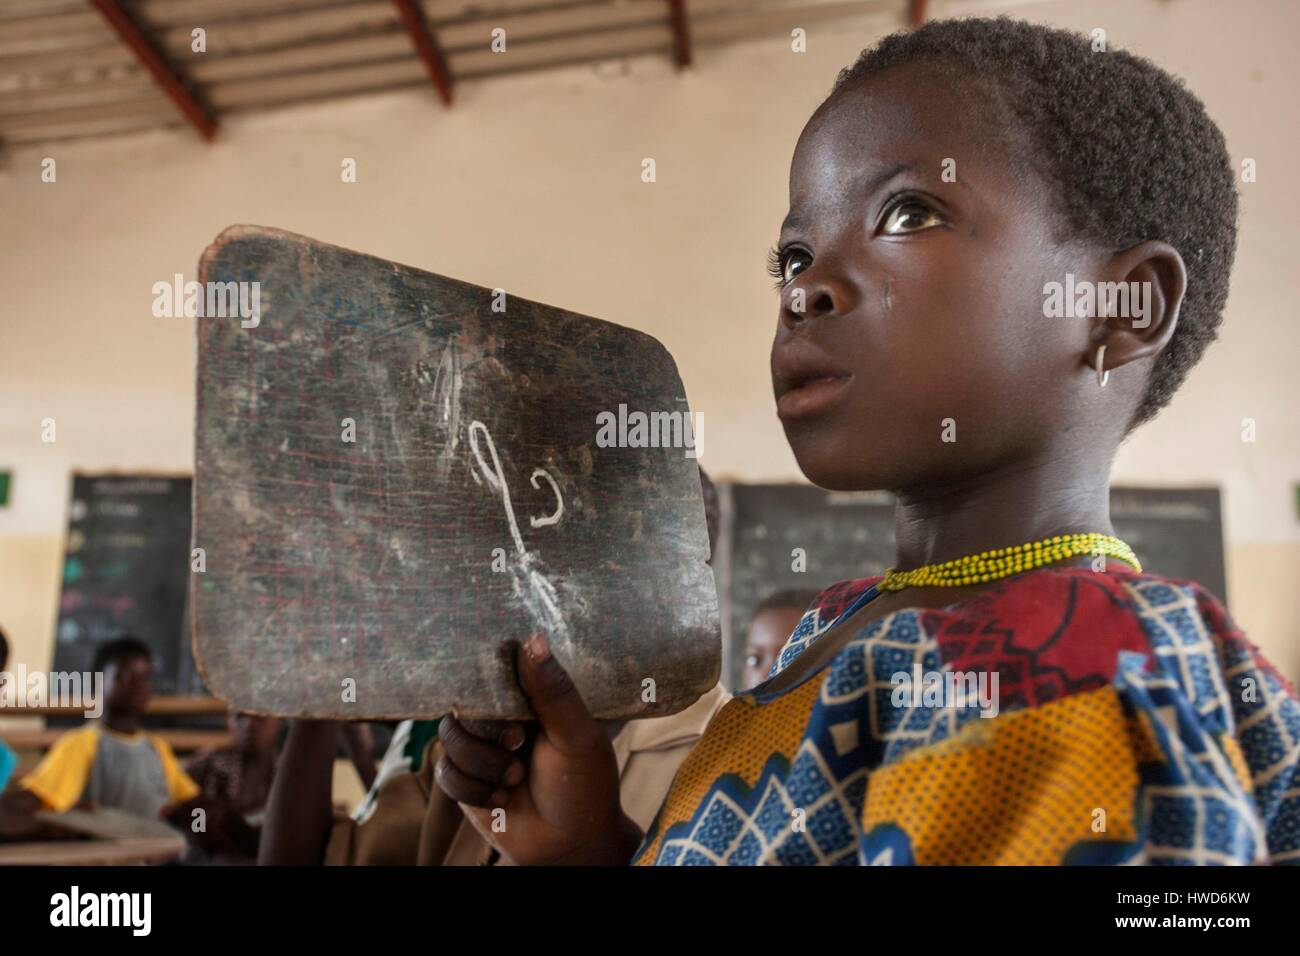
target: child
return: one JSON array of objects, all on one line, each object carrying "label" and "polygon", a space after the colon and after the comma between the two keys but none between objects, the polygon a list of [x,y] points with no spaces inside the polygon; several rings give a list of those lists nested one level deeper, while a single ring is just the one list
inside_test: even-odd
[{"label": "child", "polygon": [[4,795],[0,816],[7,822],[6,833],[11,839],[21,825],[31,826],[34,812],[42,808],[60,813],[75,806],[106,806],[145,817],[164,817],[206,852],[250,857],[256,854],[255,831],[221,802],[204,800],[195,782],[181,769],[168,743],[140,728],[152,694],[152,654],[148,646],[128,635],[109,641],[97,649],[92,669],[103,674],[103,719],[62,735],[35,769],[20,780],[17,791]]},{"label": "child", "polygon": [[228,716],[228,724],[232,737],[232,746],[201,751],[187,762],[185,771],[203,794],[211,799],[225,802],[232,811],[247,815],[262,811],[269,795],[277,756],[276,741],[282,722],[275,718],[232,711]]},{"label": "child", "polygon": [[806,611],[819,596],[816,590],[786,590],[771,594],[758,605],[751,620],[746,640],[742,686],[750,689],[765,681],[780,651]]},{"label": "child", "polygon": [[[0,792],[3,792],[17,764],[17,757],[13,750],[7,746],[4,741],[0,739]],[[8,661],[9,647],[7,637],[4,632],[0,629],[0,673],[5,673]]]},{"label": "child", "polygon": [[277,760],[276,740],[281,724],[279,719],[231,711],[228,717],[228,725],[233,739],[230,747],[203,750],[186,763],[185,772],[195,782],[203,799],[223,810],[229,826],[237,816],[247,827],[237,848],[227,847],[210,848],[191,843],[182,861],[188,865],[233,865],[255,863],[260,831],[256,824],[268,798]]},{"label": "child", "polygon": [[[724,706],[682,766],[645,838],[619,806],[611,751],[540,634],[517,654],[519,677],[541,725],[524,766],[522,724],[443,720],[439,782],[504,854],[518,863],[807,864],[1295,863],[1300,860],[1300,702],[1201,586],[1142,574],[1136,556],[1110,533],[1107,473],[1119,442],[1166,404],[1217,332],[1234,252],[1236,205],[1233,168],[1220,133],[1193,94],[1150,62],[1061,31],[1002,19],[931,22],[914,33],[889,37],[847,69],[800,135],[790,174],[790,210],[771,261],[781,294],[771,365],[778,412],[802,472],[825,489],[889,489],[896,495],[897,571],[828,588],[790,636],[769,681]],[[1123,309],[1117,296],[1058,307],[1061,287],[1129,292]],[[494,807],[506,809],[508,832],[491,832]]]},{"label": "child", "polygon": [[47,809],[61,812],[79,804],[104,805],[147,817],[156,817],[166,806],[183,804],[200,795],[198,786],[182,771],[168,743],[141,730],[141,722],[152,694],[152,655],[147,645],[128,635],[99,646],[93,660],[94,671],[103,673],[104,712],[102,720],[63,734],[36,768],[20,781],[20,786],[40,800]]}]

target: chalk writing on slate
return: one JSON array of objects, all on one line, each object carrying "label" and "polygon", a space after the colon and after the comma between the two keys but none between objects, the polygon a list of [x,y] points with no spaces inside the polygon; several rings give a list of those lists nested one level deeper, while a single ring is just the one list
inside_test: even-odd
[{"label": "chalk writing on slate", "polygon": [[611,718],[666,714],[685,708],[716,682],[720,663],[717,607],[696,461],[684,447],[601,447],[597,417],[626,408],[677,419],[690,413],[673,359],[659,343],[644,333],[274,230],[232,226],[204,253],[201,283],[259,282],[261,311],[257,319],[199,318],[193,545],[206,549],[206,570],[194,580],[194,648],[209,687],[241,709],[292,716],[391,718],[440,715],[455,706],[466,717],[529,717],[505,644],[542,630],[596,715]]}]

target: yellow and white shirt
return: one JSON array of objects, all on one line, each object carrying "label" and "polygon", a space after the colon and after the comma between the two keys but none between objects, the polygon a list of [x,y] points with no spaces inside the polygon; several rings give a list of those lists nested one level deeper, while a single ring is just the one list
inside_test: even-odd
[{"label": "yellow and white shirt", "polygon": [[147,817],[154,817],[168,804],[182,804],[199,795],[201,788],[181,769],[169,744],[154,735],[139,731],[134,734],[121,734],[96,721],[65,734],[57,740],[40,764],[20,781],[20,785],[35,794],[49,810],[62,812],[85,801]]}]

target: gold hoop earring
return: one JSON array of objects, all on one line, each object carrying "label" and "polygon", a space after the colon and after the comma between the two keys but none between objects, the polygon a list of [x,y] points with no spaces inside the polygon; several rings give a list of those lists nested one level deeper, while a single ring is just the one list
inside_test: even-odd
[{"label": "gold hoop earring", "polygon": [[1107,384],[1109,377],[1109,370],[1103,370],[1104,356],[1107,347],[1103,344],[1098,349],[1095,362],[1097,380],[1099,387],[1103,387]]}]

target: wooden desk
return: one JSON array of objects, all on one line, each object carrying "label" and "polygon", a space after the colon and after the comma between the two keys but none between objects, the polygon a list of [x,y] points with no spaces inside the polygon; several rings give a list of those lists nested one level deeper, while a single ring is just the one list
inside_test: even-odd
[{"label": "wooden desk", "polygon": [[173,837],[128,838],[111,840],[65,840],[4,844],[0,844],[0,866],[89,866],[159,864],[178,858],[185,851],[185,838],[179,834]]},{"label": "wooden desk", "polygon": [[185,851],[185,836],[160,819],[140,817],[109,806],[93,809],[73,809],[61,814],[39,810],[35,816],[37,822],[69,836],[50,838],[49,834],[38,834],[46,838],[0,845],[0,865],[105,865],[156,864],[177,858]]},{"label": "wooden desk", "polygon": [[[146,711],[146,716],[165,715],[205,715],[224,714],[228,712],[228,705],[223,701],[214,697],[204,696],[173,696],[164,695],[151,698]],[[83,717],[86,708],[41,706],[42,707],[0,707],[0,717],[43,717],[56,716]]]},{"label": "wooden desk", "polygon": [[[222,730],[213,731],[173,729],[144,728],[147,732],[167,742],[176,753],[189,753],[208,747],[226,747],[233,745],[233,739],[228,731]],[[73,727],[56,729],[8,731],[0,732],[0,736],[15,750],[43,750]]]}]

